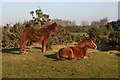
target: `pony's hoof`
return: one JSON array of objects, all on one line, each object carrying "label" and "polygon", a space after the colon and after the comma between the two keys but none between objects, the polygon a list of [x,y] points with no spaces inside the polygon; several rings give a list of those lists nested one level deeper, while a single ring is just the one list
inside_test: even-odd
[{"label": "pony's hoof", "polygon": [[23,55],[28,54],[28,52],[27,52],[23,53],[20,54]]},{"label": "pony's hoof", "polygon": [[87,55],[83,57],[85,58],[84,59],[92,58],[91,57]]},{"label": "pony's hoof", "polygon": [[22,55],[25,55],[25,53],[22,53]]},{"label": "pony's hoof", "polygon": [[27,54],[28,54],[28,52],[24,53]]}]

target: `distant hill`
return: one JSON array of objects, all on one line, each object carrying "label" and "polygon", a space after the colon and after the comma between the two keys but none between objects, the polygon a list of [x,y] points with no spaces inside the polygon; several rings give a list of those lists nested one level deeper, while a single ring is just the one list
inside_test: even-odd
[{"label": "distant hill", "polygon": [[51,22],[56,22],[60,25],[65,26],[72,26],[76,25],[76,22],[74,21],[65,20],[61,19],[52,19]]}]

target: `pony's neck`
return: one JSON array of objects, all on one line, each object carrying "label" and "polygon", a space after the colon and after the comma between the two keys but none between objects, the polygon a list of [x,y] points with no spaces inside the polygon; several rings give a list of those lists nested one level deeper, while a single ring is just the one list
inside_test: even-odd
[{"label": "pony's neck", "polygon": [[82,48],[85,46],[85,42],[81,41],[83,42],[78,43],[78,45],[76,45],[77,47]]},{"label": "pony's neck", "polygon": [[46,33],[52,34],[53,30],[52,25],[50,24],[46,25],[45,25],[40,28],[39,29],[39,30],[44,29],[47,31],[45,32],[46,31],[42,31]]},{"label": "pony's neck", "polygon": [[86,52],[88,50],[88,46],[84,46],[83,48]]},{"label": "pony's neck", "polygon": [[51,24],[48,28],[49,30],[53,32],[53,29]]}]

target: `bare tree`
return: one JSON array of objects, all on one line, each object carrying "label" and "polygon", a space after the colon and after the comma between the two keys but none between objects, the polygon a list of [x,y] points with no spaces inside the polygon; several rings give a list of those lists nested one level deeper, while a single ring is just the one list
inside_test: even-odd
[{"label": "bare tree", "polygon": [[87,21],[81,21],[81,26],[85,26],[89,25]]},{"label": "bare tree", "polygon": [[108,19],[106,18],[102,18],[104,19],[100,19],[100,21],[93,21],[92,20],[91,25],[98,26],[102,26],[107,24],[108,23]]},{"label": "bare tree", "polygon": [[100,20],[100,25],[106,25],[108,23],[108,19],[106,18],[104,18]]},{"label": "bare tree", "polygon": [[74,21],[65,20],[59,19],[54,19],[50,21],[52,22],[56,22],[60,25],[65,26],[72,26],[76,25],[76,22]]},{"label": "bare tree", "polygon": [[100,25],[100,22],[98,21],[93,21],[92,20],[91,25],[97,26]]}]

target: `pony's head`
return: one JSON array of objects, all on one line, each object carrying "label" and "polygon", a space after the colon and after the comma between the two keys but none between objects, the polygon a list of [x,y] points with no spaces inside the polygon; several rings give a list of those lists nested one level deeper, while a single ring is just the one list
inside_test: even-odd
[{"label": "pony's head", "polygon": [[53,24],[52,22],[52,26],[53,32],[54,32],[58,34],[60,31],[59,27],[58,29],[58,25],[55,21]]},{"label": "pony's head", "polygon": [[97,49],[97,45],[95,44],[91,38],[86,40],[86,45],[88,48]]}]

